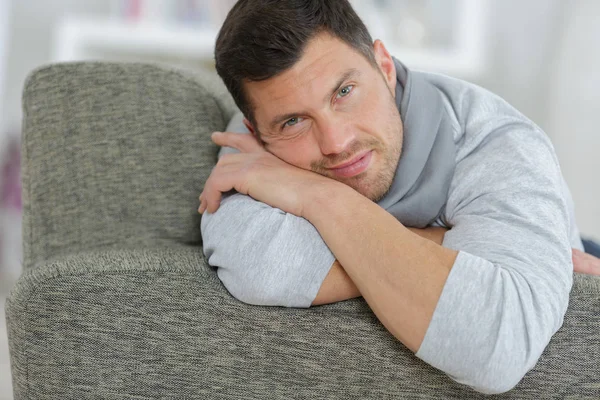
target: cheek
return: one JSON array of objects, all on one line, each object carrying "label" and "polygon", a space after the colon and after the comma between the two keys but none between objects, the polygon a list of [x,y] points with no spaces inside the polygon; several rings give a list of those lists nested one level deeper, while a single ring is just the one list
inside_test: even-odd
[{"label": "cheek", "polygon": [[355,124],[371,135],[380,138],[386,137],[387,133],[390,128],[390,123],[396,123],[391,120],[390,106],[396,109],[395,101],[388,92],[374,91],[369,93],[360,104],[352,113],[352,117]]},{"label": "cheek", "polygon": [[374,85],[373,87],[369,87],[365,92],[361,93],[360,99],[353,108],[353,114],[360,115],[362,119],[366,118],[370,119],[370,123],[378,123],[378,117],[383,116],[387,109],[388,104],[387,104],[391,96],[386,86],[380,85]]}]

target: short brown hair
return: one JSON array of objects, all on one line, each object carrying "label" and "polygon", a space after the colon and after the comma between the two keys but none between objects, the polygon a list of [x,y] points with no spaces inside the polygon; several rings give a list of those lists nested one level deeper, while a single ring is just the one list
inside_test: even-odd
[{"label": "short brown hair", "polygon": [[372,38],[366,27],[347,0],[239,0],[230,11],[218,35],[215,50],[216,69],[238,107],[256,128],[256,123],[252,107],[243,87],[244,80],[253,81],[267,80],[289,69],[300,59],[309,40],[319,33],[326,32],[340,39],[363,55],[372,65],[376,65]]}]

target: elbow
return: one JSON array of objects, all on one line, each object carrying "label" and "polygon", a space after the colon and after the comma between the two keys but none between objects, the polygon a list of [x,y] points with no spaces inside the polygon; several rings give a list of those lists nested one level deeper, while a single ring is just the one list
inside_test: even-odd
[{"label": "elbow", "polygon": [[[494,349],[491,353],[485,350],[473,355],[473,360],[481,360],[481,362],[475,362],[463,371],[462,382],[477,391],[486,394],[501,394],[512,390],[522,381],[524,377],[537,363],[550,340],[551,330],[535,329],[528,332],[526,325],[512,324],[507,324],[504,330],[496,338]],[[519,330],[522,334],[511,335]]]},{"label": "elbow", "polygon": [[237,300],[247,304],[259,306],[273,306],[303,308],[309,308],[311,299],[296,292],[291,288],[292,282],[289,284],[275,280],[276,277],[268,276],[261,271],[248,275],[241,275],[238,268],[218,268],[217,275],[229,293]]},{"label": "elbow", "polygon": [[252,305],[267,306],[274,306],[279,305],[277,300],[268,289],[268,287],[259,281],[240,275],[238,269],[232,268],[234,269],[221,267],[217,271],[217,275],[225,287],[232,297],[241,302]]},{"label": "elbow", "polygon": [[[472,360],[477,360],[463,370],[462,382],[477,391],[486,394],[501,394],[512,390],[522,381],[524,377],[537,363],[550,340],[551,334],[550,330],[535,329],[529,332],[526,326],[515,323],[505,325],[496,338],[492,351],[483,349],[472,355]],[[521,334],[514,334],[520,330]]]},{"label": "elbow", "polygon": [[529,369],[524,362],[518,366],[514,363],[509,365],[501,359],[489,364],[489,367],[478,370],[474,374],[467,382],[463,382],[476,391],[481,393],[490,395],[506,393],[516,387],[521,381]]},{"label": "elbow", "polygon": [[[548,278],[544,279],[531,268],[524,267],[517,271],[492,264],[463,252],[439,301],[426,335],[417,356],[447,374],[449,378],[478,392],[486,394],[498,394],[511,391],[537,363],[554,333],[560,328],[568,302],[567,285]],[[481,279],[475,284],[465,287],[465,283],[474,277]],[[489,268],[480,268],[481,264]]]}]

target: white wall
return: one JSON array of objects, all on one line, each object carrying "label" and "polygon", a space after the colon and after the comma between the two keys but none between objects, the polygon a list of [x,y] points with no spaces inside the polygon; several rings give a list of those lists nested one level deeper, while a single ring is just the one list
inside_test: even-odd
[{"label": "white wall", "polygon": [[110,0],[12,0],[12,7],[9,26],[10,35],[6,73],[8,77],[5,87],[4,107],[0,119],[6,121],[8,129],[15,130],[20,126],[21,118],[21,92],[26,75],[34,68],[49,61],[52,45],[54,24],[66,13],[102,15],[108,15],[110,10]]},{"label": "white wall", "polygon": [[559,0],[499,0],[492,3],[493,18],[490,22],[488,42],[490,51],[489,68],[484,78],[477,83],[500,95],[539,125],[548,134],[554,145],[563,173],[574,198],[577,223],[583,235],[600,240],[600,186],[596,177],[600,169],[600,124],[597,119],[600,113],[600,1],[592,0],[563,1]]},{"label": "white wall", "polygon": [[[5,97],[4,87],[6,80],[6,58],[8,46],[9,28],[9,7],[10,3],[9,0],[0,0],[0,110],[3,110],[3,101]],[[4,130],[2,129],[5,125],[4,120],[0,114],[0,150],[1,152],[3,139],[2,135]]]},{"label": "white wall", "polygon": [[576,0],[565,15],[566,19],[561,36],[556,42],[556,56],[553,60],[550,78],[547,85],[549,102],[546,118],[547,130],[555,145],[565,178],[570,186],[576,206],[577,221],[581,230],[600,240],[600,181],[597,176],[600,171],[600,1],[592,0]]},{"label": "white wall", "polygon": [[487,35],[488,65],[486,73],[476,83],[498,94],[535,122],[548,134],[554,145],[563,173],[574,198],[577,223],[583,235],[600,240],[600,183],[597,178],[600,168],[600,40],[600,0],[575,0],[571,1],[553,0],[493,0]]},{"label": "white wall", "polygon": [[547,99],[546,91],[549,74],[549,62],[555,55],[555,43],[562,34],[562,27],[565,22],[565,10],[570,6],[568,2],[560,0],[491,0],[490,20],[488,21],[487,44],[488,55],[486,72],[483,78],[476,82],[504,98],[544,129],[548,128],[546,118]]}]

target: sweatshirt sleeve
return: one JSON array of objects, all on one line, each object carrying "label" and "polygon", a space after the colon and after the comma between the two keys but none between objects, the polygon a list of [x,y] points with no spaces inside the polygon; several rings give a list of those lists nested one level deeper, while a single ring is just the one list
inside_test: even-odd
[{"label": "sweatshirt sleeve", "polygon": [[451,378],[480,392],[491,394],[505,392],[516,386],[527,372],[534,367],[553,335],[562,325],[573,281],[568,211],[561,187],[561,172],[552,146],[545,134],[535,127],[523,122],[505,121],[459,161],[450,190],[446,211],[446,221],[451,230],[446,233],[443,246],[460,251],[448,278],[421,346],[415,355],[444,372]]},{"label": "sweatshirt sleeve", "polygon": [[255,305],[278,306],[306,308],[310,307],[336,258],[323,240],[316,228],[305,219],[272,207],[239,193],[233,193],[222,200],[219,208],[214,214],[206,213],[202,216],[201,225],[204,252],[210,266],[217,267],[218,276],[231,295],[243,302]]},{"label": "sweatshirt sleeve", "polygon": [[[232,191],[223,195],[219,209],[214,213],[204,213],[201,219],[201,232],[203,240],[203,250],[210,266],[217,267],[217,275],[231,295],[243,302],[255,305],[278,306],[306,308],[310,307],[335,260],[334,256],[314,226],[307,220],[255,200],[251,197]],[[238,113],[232,118],[226,130],[243,134],[250,133],[244,128],[242,114]],[[219,159],[222,155],[239,152],[234,148],[223,147],[219,153]]]}]

